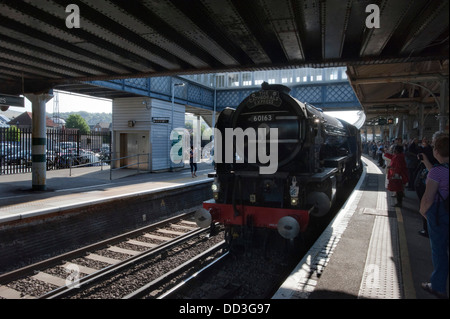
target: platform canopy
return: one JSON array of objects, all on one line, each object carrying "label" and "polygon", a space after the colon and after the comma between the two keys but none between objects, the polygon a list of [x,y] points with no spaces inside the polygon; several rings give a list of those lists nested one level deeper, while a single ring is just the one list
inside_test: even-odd
[{"label": "platform canopy", "polygon": [[[71,82],[232,71],[309,67],[332,67],[343,66],[376,68],[381,65],[404,63],[411,65],[432,61],[443,66],[437,73],[448,77],[448,21],[449,1],[445,0],[304,0],[132,0],[1,0],[0,5],[0,93],[14,95],[43,92],[62,84]],[[400,76],[390,66],[385,72],[375,71],[381,77]],[[359,72],[352,72],[349,81],[357,81]]]}]

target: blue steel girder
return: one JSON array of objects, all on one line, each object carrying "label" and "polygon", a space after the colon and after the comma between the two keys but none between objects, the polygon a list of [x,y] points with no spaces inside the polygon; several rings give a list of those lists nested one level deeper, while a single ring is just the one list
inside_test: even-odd
[{"label": "blue steel girder", "polygon": [[[184,83],[184,86],[174,86],[174,99],[175,103],[184,104],[213,111],[214,105],[214,89],[206,87],[185,79],[169,77],[153,77],[151,78],[137,78],[103,81],[91,81],[85,83],[114,90],[126,92],[131,94],[164,100],[167,101],[172,101],[172,85],[175,83]],[[352,110],[363,110],[350,84],[346,81],[333,81],[317,83],[292,85],[290,94],[295,98],[302,102],[307,102],[326,111]],[[228,107],[235,108],[249,95],[253,92],[258,91],[260,87],[244,88],[241,87],[234,89],[217,90],[216,110],[220,111]]]}]

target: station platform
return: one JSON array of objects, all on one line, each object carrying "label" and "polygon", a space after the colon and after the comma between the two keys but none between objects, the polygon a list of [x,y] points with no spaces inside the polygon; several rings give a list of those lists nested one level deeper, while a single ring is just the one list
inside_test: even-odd
[{"label": "station platform", "polygon": [[195,184],[208,179],[207,174],[214,171],[212,164],[198,163],[197,177],[192,178],[189,167],[172,172],[152,173],[130,169],[113,170],[111,180],[109,166],[102,167],[98,166],[69,169],[47,171],[47,191],[32,191],[32,177],[31,173],[8,175],[0,175],[0,226],[5,223],[17,220],[21,220],[61,211],[66,209],[108,201],[117,198],[123,198],[147,192],[155,192],[190,184]]},{"label": "station platform", "polygon": [[385,170],[381,168],[369,157],[362,157],[365,167],[363,175],[351,196],[337,215],[275,294],[272,299],[435,299],[437,298],[421,289],[421,282],[428,282],[433,269],[431,258],[430,240],[418,233],[422,228],[422,218],[419,212],[419,200],[415,192],[406,190],[402,208],[394,207],[396,200],[385,187]]}]

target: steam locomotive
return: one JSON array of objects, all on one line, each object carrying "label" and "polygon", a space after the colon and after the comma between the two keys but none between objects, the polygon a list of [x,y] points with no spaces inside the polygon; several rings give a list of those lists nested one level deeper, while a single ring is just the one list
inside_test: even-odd
[{"label": "steam locomotive", "polygon": [[287,86],[263,83],[261,90],[253,93],[243,100],[236,110],[226,108],[220,113],[216,125],[214,158],[216,171],[212,185],[213,199],[203,203],[203,207],[195,213],[197,224],[202,227],[208,227],[216,221],[226,226],[226,238],[230,241],[256,229],[276,229],[283,238],[293,239],[306,230],[311,218],[320,218],[327,215],[336,198],[337,189],[351,179],[362,173],[361,150],[361,138],[359,129],[344,121],[325,114],[319,109],[307,103],[303,103],[289,95],[290,90]]}]

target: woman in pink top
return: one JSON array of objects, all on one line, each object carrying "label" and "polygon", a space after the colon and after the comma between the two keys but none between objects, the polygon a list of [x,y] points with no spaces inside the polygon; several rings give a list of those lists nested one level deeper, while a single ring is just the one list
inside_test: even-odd
[{"label": "woman in pink top", "polygon": [[445,206],[444,201],[449,195],[449,170],[448,166],[449,160],[449,135],[437,138],[434,144],[433,155],[440,162],[433,167],[426,155],[423,155],[423,161],[429,171],[426,183],[426,189],[420,204],[420,213],[427,219],[432,255],[432,259],[434,270],[431,276],[430,281],[422,284],[422,288],[440,298],[448,298],[446,288],[449,269],[449,256],[448,252],[449,242],[449,211]]}]

